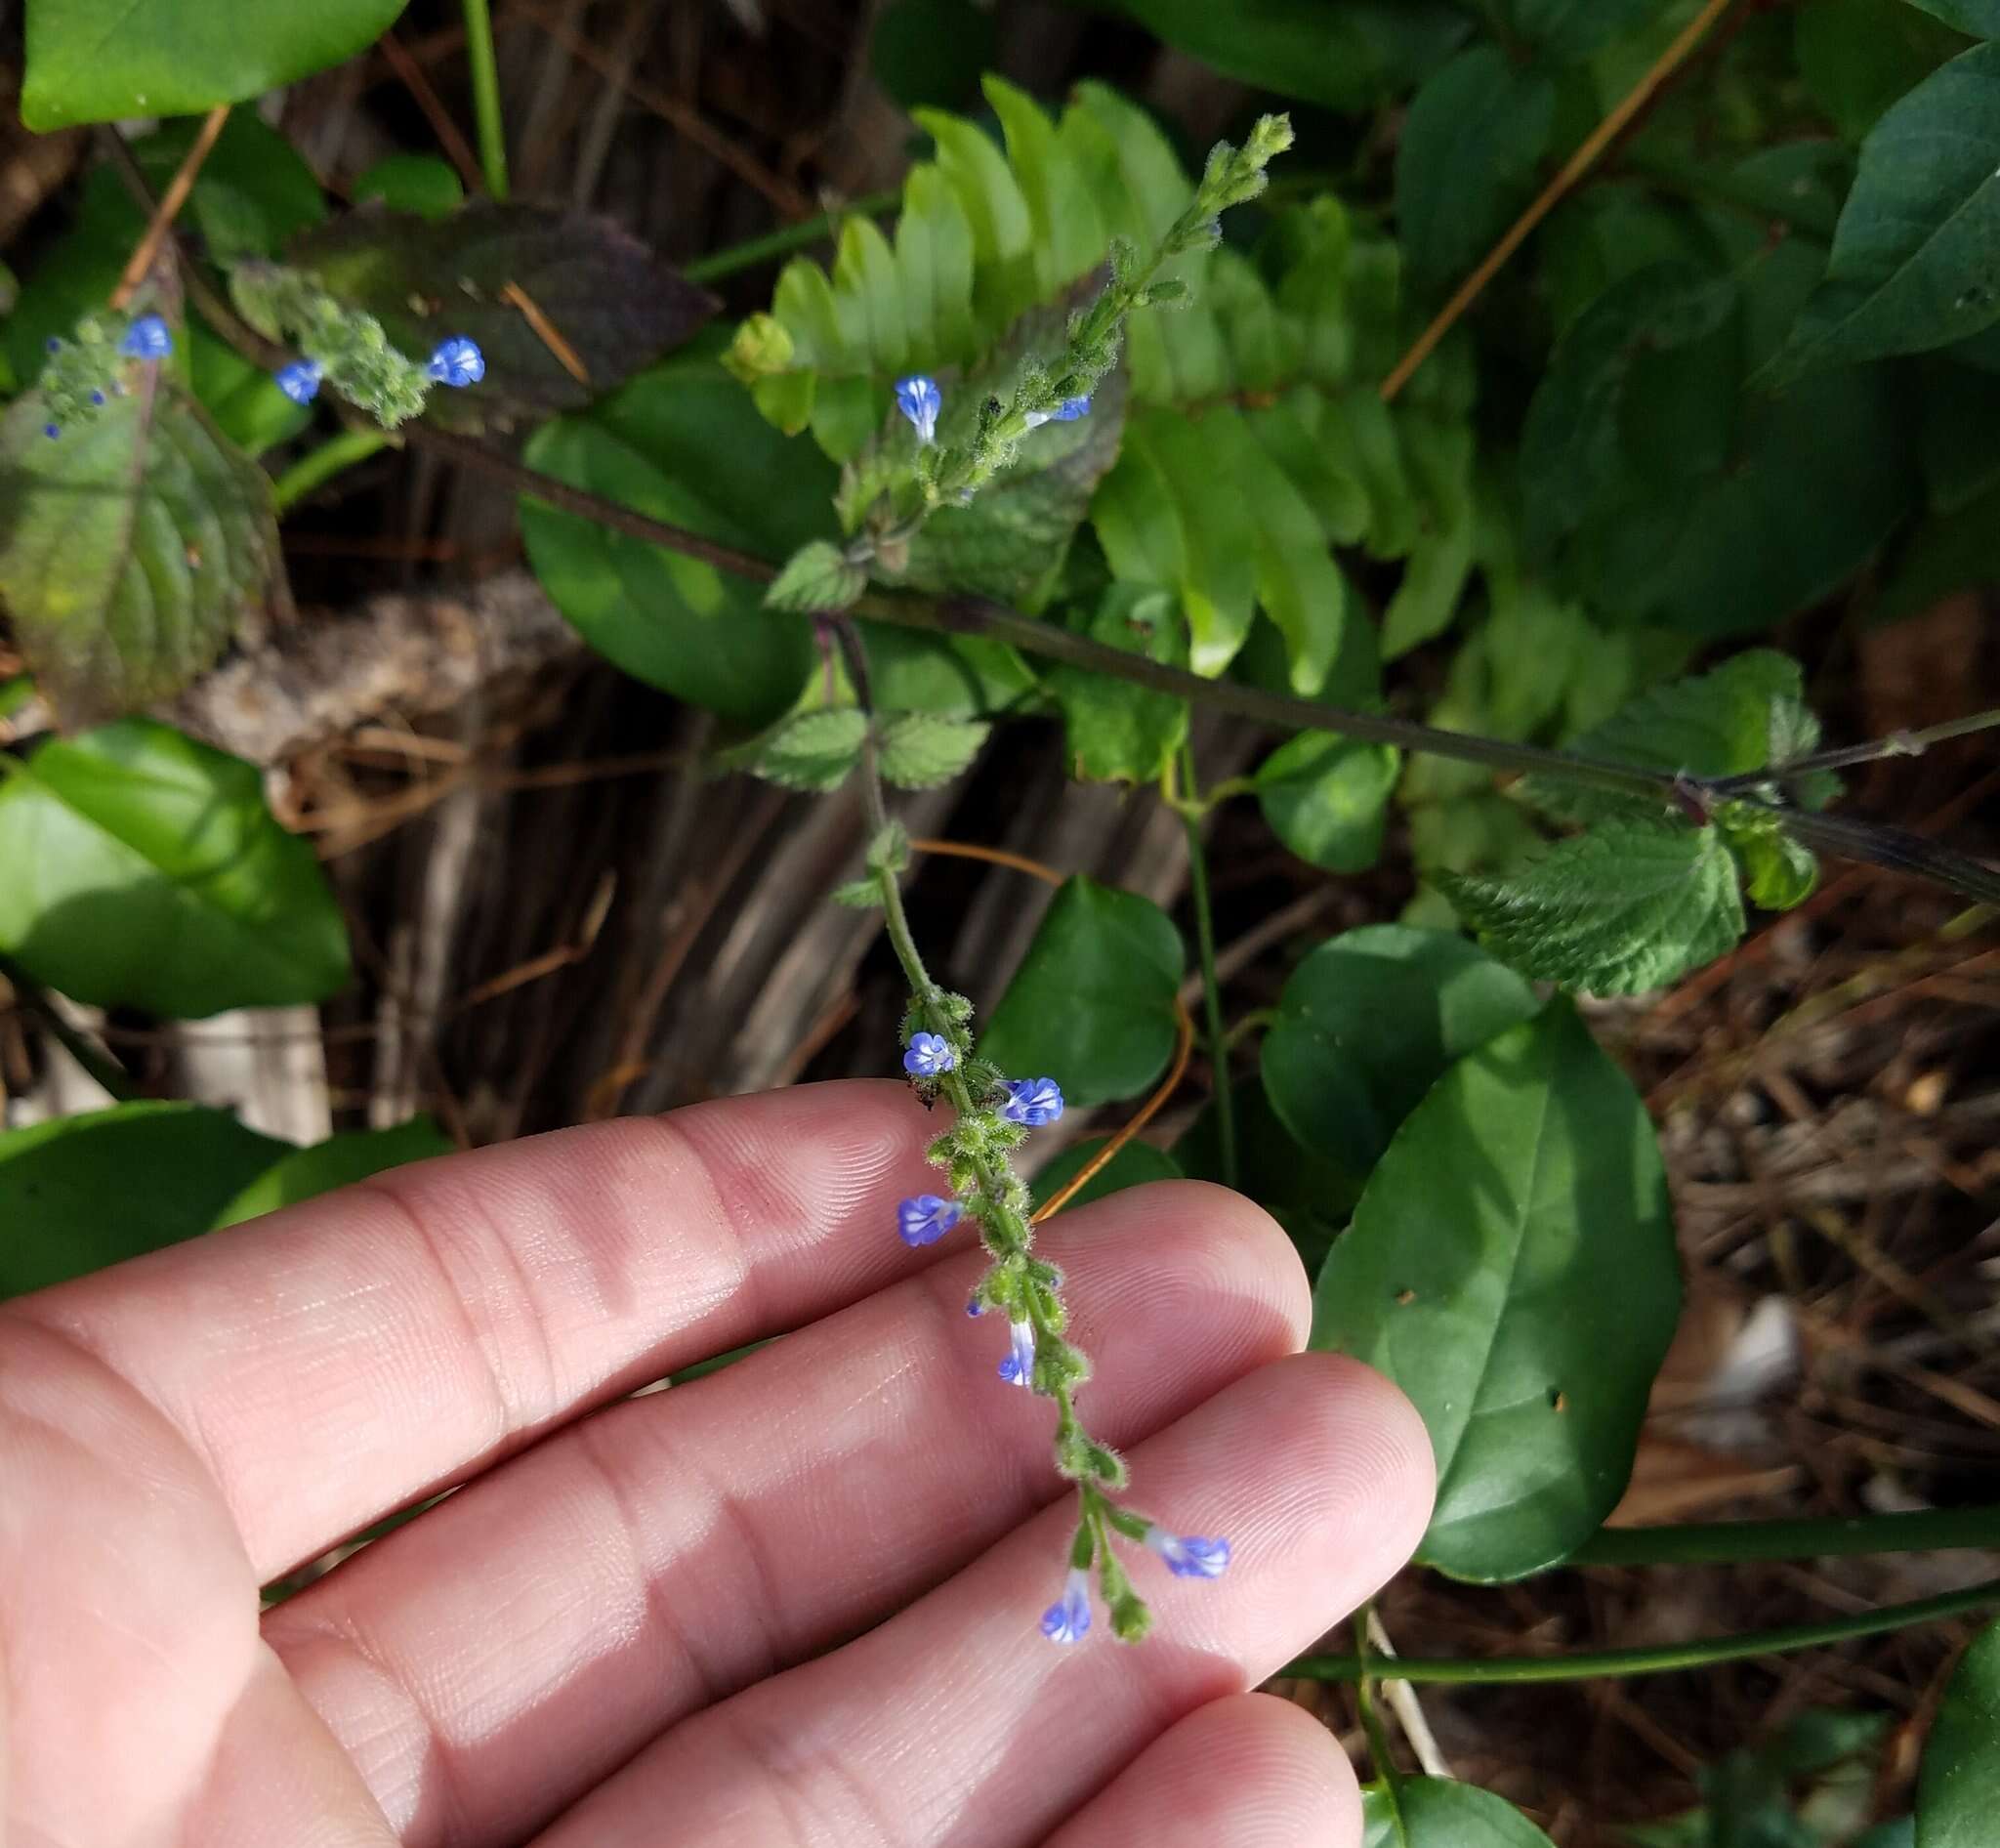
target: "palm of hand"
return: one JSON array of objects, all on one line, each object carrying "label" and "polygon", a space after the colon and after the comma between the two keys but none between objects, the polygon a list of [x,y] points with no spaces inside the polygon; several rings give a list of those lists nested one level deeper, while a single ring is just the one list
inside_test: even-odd
[{"label": "palm of hand", "polygon": [[[993,1378],[999,1336],[963,1317],[977,1255],[907,1251],[892,1233],[896,1199],[926,1190],[925,1116],[897,1086],[834,1084],[571,1132],[425,1165],[12,1304],[0,1312],[0,1816],[11,1848],[112,1844],[707,1844],[1351,1843],[1359,1840],[1353,1780],[1329,1734],[1292,1707],[1242,1692],[1325,1629],[1403,1560],[1428,1513],[1429,1446],[1409,1407],[1377,1376],[1331,1357],[1297,1357],[1308,1302],[1292,1248],[1254,1206],[1191,1183],[1137,1191],[1055,1222],[1047,1235],[1099,1365],[1092,1421],[1128,1449],[1146,1505],[1192,1531],[1229,1530],[1238,1564],[1217,1584],[1150,1583],[1159,1625],[1144,1647],[1049,1645],[1035,1621],[1060,1580],[1070,1511],[1048,1465],[1048,1407]],[[259,1620],[257,1586],[388,1513],[454,1483],[467,1487]],[[668,1393],[605,1403],[711,1353],[796,1328],[741,1365]]]}]

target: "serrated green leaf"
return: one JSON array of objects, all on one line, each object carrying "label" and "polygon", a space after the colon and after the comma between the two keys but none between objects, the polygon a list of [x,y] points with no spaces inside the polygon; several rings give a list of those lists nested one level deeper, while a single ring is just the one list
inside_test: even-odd
[{"label": "serrated green leaf", "polygon": [[1063,881],[1014,977],[990,1015],[977,1050],[1012,1076],[1054,1076],[1071,1105],[1089,1105],[1136,1096],[1157,1080],[1168,1063],[1177,1035],[1175,996],[1185,971],[1185,951],[1173,923],[1155,903],[1138,894],[1107,888],[1079,875]]},{"label": "serrated green leaf", "polygon": [[1400,760],[1396,750],[1315,731],[1298,734],[1268,756],[1254,777],[1258,799],[1267,823],[1285,845],[1307,862],[1337,872],[1356,872],[1374,864],[1380,856],[1389,798],[1395,786]]},{"label": "serrated green leaf", "polygon": [[327,0],[310,7],[188,4],[186,0],[34,0],[25,18],[27,63],[20,101],[23,121],[39,134],[79,123],[190,113],[251,99],[349,59],[377,39],[400,15],[406,0]]},{"label": "serrated green leaf", "polygon": [[1751,810],[1740,804],[1725,804],[1717,811],[1717,821],[1743,867],[1748,895],[1755,903],[1771,910],[1789,910],[1809,898],[1818,882],[1818,862],[1814,854],[1787,832],[1779,816],[1769,811]]},{"label": "serrated green leaf", "polygon": [[1350,1205],[1396,1131],[1449,1064],[1537,1012],[1541,1003],[1524,980],[1454,932],[1387,924],[1358,927],[1311,950],[1287,981],[1262,1050],[1262,1082],[1272,1109],[1294,1139],[1342,1178]]},{"label": "serrated green leaf", "polygon": [[280,568],[268,479],[215,427],[198,403],[159,366],[133,363],[130,390],[52,441],[43,433],[49,414],[37,392],[17,400],[0,423],[0,466],[9,487],[0,500],[0,587],[29,669],[67,726],[84,724],[173,695],[208,667],[263,602],[267,584]]},{"label": "serrated green leaf", "polygon": [[1482,1788],[1443,1778],[1397,1778],[1394,1810],[1380,1785],[1367,1785],[1362,1793],[1363,1848],[1552,1848],[1549,1837],[1503,1798]]},{"label": "serrated green leaf", "polygon": [[904,712],[886,715],[879,723],[879,766],[884,780],[896,787],[915,790],[936,787],[962,774],[971,764],[991,731],[985,722],[958,719],[926,712]]},{"label": "serrated green leaf", "polygon": [[[1071,1199],[1066,1210],[1079,1207],[1125,1189],[1182,1177],[1182,1168],[1171,1155],[1143,1141],[1128,1142]],[[1035,1173],[1030,1197],[1036,1208],[1057,1194],[1103,1149],[1109,1138],[1094,1137],[1068,1146]]]},{"label": "serrated green leaf", "polygon": [[[1575,753],[1676,775],[1714,777],[1742,776],[1812,752],[1819,740],[1819,724],[1804,702],[1802,670],[1792,658],[1767,649],[1737,653],[1707,674],[1681,679],[1647,691],[1601,724],[1568,740]],[[1522,780],[1521,792],[1545,813],[1583,821],[1609,815],[1654,816],[1660,806],[1653,800],[1602,791],[1581,783],[1536,775]],[[1821,787],[1812,806],[1821,806],[1831,792]]]},{"label": "serrated green leaf", "polygon": [[1504,876],[1439,874],[1438,884],[1493,953],[1529,976],[1596,994],[1639,993],[1662,987],[1733,948],[1746,928],[1734,861],[1716,829],[1662,820],[1652,823],[1613,819],[1552,846],[1540,858]]},{"label": "serrated green leaf", "polygon": [[1597,1045],[1570,1006],[1558,1003],[1455,1063],[1397,1131],[1317,1280],[1312,1346],[1353,1354],[1396,1380],[1424,1417],[1438,1461],[1438,1502],[1417,1558],[1456,1576],[1485,1581],[1517,1578],[1562,1560],[1596,1529],[1624,1492],[1650,1386],[1675,1328],[1681,1292],[1670,1200],[1652,1128],[1634,1087]]},{"label": "serrated green leaf", "polygon": [[877,909],[883,906],[884,901],[880,881],[874,878],[865,878],[845,883],[835,889],[830,896],[834,903],[850,908],[862,909]]},{"label": "serrated green leaf", "polygon": [[455,1146],[429,1115],[420,1115],[388,1128],[336,1135],[320,1143],[287,1152],[234,1196],[214,1217],[213,1230],[234,1225],[353,1183],[396,1166],[452,1153]]},{"label": "serrated green leaf", "polygon": [[822,792],[838,787],[858,764],[868,728],[867,717],[856,708],[805,712],[780,722],[744,753],[745,767],[760,777],[790,789]]},{"label": "serrated green leaf", "polygon": [[1965,1653],[1952,1675],[1924,1751],[1918,1782],[1915,1836],[1916,1848],[1982,1848],[1992,1833],[1994,1789],[2000,1783],[2000,1622],[1987,1626]]},{"label": "serrated green leaf", "polygon": [[[1065,725],[1068,759],[1072,774],[1083,779],[1144,783],[1155,781],[1188,734],[1188,702],[1110,677],[1058,662],[1047,670],[1044,682],[1062,709]],[[1177,624],[1173,598],[1167,593],[1129,583],[1109,585],[1086,625],[1086,633],[1099,642],[1171,663],[1176,660]]]},{"label": "serrated green leaf", "polygon": [[[583,415],[554,419],[531,437],[524,455],[530,466],[662,520],[767,556],[782,556],[823,532],[836,474],[812,445],[786,441],[758,415],[746,391],[724,372],[707,341],[648,370]],[[730,719],[767,723],[790,707],[815,662],[810,624],[797,615],[764,609],[758,586],[700,563],[524,498],[521,511],[529,563],[553,601],[597,651],[635,677]]]},{"label": "serrated green leaf", "polygon": [[0,861],[11,873],[0,885],[0,946],[38,980],[77,1000],[192,1018],[232,1008],[320,1001],[344,985],[350,971],[342,916],[309,842],[285,831],[269,812],[257,769],[147,719],[130,719],[71,737],[47,740],[26,762],[0,769]]},{"label": "serrated green leaf", "polygon": [[246,1129],[229,1113],[177,1102],[146,1101],[46,1121],[0,1136],[0,1299],[48,1286],[205,1233],[237,1191],[292,1149],[290,1145]]},{"label": "serrated green leaf", "polygon": [[1498,46],[1484,42],[1460,53],[1426,81],[1411,103],[1397,147],[1395,183],[1396,222],[1415,284],[1424,294],[1439,294],[1464,277],[1518,214],[1533,192],[1535,169],[1549,143],[1554,123],[1556,88],[1547,72],[1535,64],[1517,65]]},{"label": "serrated green leaf", "polygon": [[1979,332],[2000,319],[2000,48],[1987,42],[1949,62],[1891,106],[1862,143],[1858,172],[1840,217],[1824,278],[1767,374],[1770,384],[1782,384],[1813,369],[1945,346]]},{"label": "serrated green leaf", "polygon": [[[717,303],[609,220],[530,205],[481,201],[437,220],[369,203],[291,241],[286,257],[338,298],[376,316],[399,350],[421,359],[447,334],[471,337],[485,355],[486,375],[476,389],[433,393],[425,413],[430,420],[459,430],[506,429],[590,404],[696,333],[715,312]],[[587,375],[579,380],[520,305],[524,298]]]},{"label": "serrated green leaf", "polygon": [[794,553],[766,592],[764,602],[771,609],[807,613],[838,611],[851,606],[865,588],[866,578],[864,569],[849,561],[840,547],[826,540],[813,540]]}]

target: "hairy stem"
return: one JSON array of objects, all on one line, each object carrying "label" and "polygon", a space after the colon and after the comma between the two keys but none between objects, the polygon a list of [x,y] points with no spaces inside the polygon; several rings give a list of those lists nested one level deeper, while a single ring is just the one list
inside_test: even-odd
[{"label": "hairy stem", "polygon": [[488,0],[462,0],[481,167],[486,190],[493,199],[504,202],[510,194],[497,69]]},{"label": "hairy stem", "polygon": [[1239,1182],[1233,1101],[1229,1075],[1229,1042],[1224,1022],[1203,831],[1203,818],[1191,744],[1184,739],[1179,752],[1181,777],[1188,806],[1182,812],[1188,841],[1190,897],[1194,913],[1219,1138],[1222,1184],[1234,1190]]},{"label": "hairy stem", "polygon": [[1938,1620],[2000,1604],[2000,1580],[1989,1580],[1963,1590],[1847,1617],[1684,1643],[1545,1657],[1502,1657],[1479,1659],[1310,1656],[1296,1659],[1280,1672],[1288,1676],[1330,1681],[1355,1681],[1364,1676],[1441,1684],[1518,1684],[1626,1677],[1681,1670],[1834,1644]]}]

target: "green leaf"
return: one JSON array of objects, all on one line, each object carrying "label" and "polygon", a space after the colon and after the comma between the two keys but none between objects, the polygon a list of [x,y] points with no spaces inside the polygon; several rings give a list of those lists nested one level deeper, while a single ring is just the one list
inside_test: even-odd
[{"label": "green leaf", "polygon": [[1175,996],[1185,971],[1185,950],[1173,923],[1155,903],[1138,894],[1107,888],[1079,875],[1065,880],[1047,910],[1014,978],[990,1014],[977,1051],[1013,1076],[1053,1076],[1070,1104],[1083,1106],[1133,1097],[1150,1087],[1165,1070],[1177,1038]]},{"label": "green leaf", "polygon": [[869,877],[844,883],[835,888],[830,896],[835,903],[851,908],[865,910],[883,908],[884,901],[882,888],[878,879]]},{"label": "green leaf", "polygon": [[1943,516],[1959,512],[2000,486],[2000,445],[1993,441],[1993,432],[2000,427],[2000,376],[1964,364],[1952,363],[1947,355],[1922,361],[1922,458],[1931,511]]},{"label": "green leaf", "polygon": [[865,570],[849,561],[840,547],[826,540],[814,540],[796,551],[765,593],[765,605],[775,609],[812,613],[842,610],[852,605],[866,587]]},{"label": "green leaf", "polygon": [[794,790],[824,792],[839,786],[858,764],[867,733],[868,720],[857,708],[807,712],[784,720],[740,754],[746,768],[764,778]]},{"label": "green leaf", "polygon": [[1517,65],[1498,46],[1484,42],[1460,53],[1426,81],[1411,103],[1396,150],[1396,216],[1415,285],[1425,294],[1438,295],[1464,277],[1511,223],[1533,192],[1536,166],[1548,147],[1554,123],[1555,86],[1547,72],[1534,65]]},{"label": "green leaf", "polygon": [[350,971],[343,918],[309,841],[285,831],[267,809],[258,769],[147,719],[132,719],[43,744],[24,765],[0,759],[0,862],[13,872],[0,886],[0,946],[38,980],[79,1001],[192,1018],[230,1008],[318,1002],[344,986]]},{"label": "green leaf", "polygon": [[[1378,1784],[1363,1789],[1364,1848],[1552,1848],[1549,1837],[1503,1798],[1478,1786],[1441,1778],[1397,1778],[1394,1803]],[[1396,1828],[1396,1810],[1399,1810],[1402,1827]]]},{"label": "green leaf", "polygon": [[[433,421],[466,431],[512,427],[589,404],[692,336],[715,312],[717,302],[609,220],[530,205],[479,201],[438,220],[368,203],[292,241],[286,258],[341,300],[375,315],[400,351],[421,359],[448,334],[476,340],[486,359],[486,375],[476,390],[433,393],[425,414]],[[580,380],[537,327],[538,318],[587,374]]]},{"label": "green leaf", "polygon": [[1504,877],[1440,873],[1438,883],[1459,912],[1495,953],[1529,976],[1600,995],[1646,992],[1732,949],[1746,928],[1734,862],[1717,829],[1662,820],[1606,820],[1583,834],[1553,844],[1542,856]]},{"label": "green leaf", "polygon": [[[1803,673],[1797,661],[1772,650],[1751,650],[1735,654],[1707,674],[1683,678],[1647,691],[1599,725],[1569,739],[1569,747],[1579,754],[1676,775],[1709,777],[1737,777],[1813,752],[1819,741],[1819,723],[1804,703]],[[1611,814],[1647,818],[1658,813],[1657,800],[1604,792],[1581,783],[1536,775],[1523,780],[1522,793],[1546,813],[1585,822]],[[1821,807],[1832,791],[1821,783],[1808,806]]]},{"label": "green leaf", "polygon": [[[1081,668],[1057,663],[1046,671],[1045,683],[1063,713],[1070,770],[1078,778],[1144,783],[1155,782],[1188,735],[1189,713],[1187,701]],[[1085,630],[1096,641],[1176,664],[1177,622],[1170,594],[1128,583],[1108,585]]]},{"label": "green leaf", "polygon": [[1037,683],[1021,654],[1008,646],[978,636],[940,636],[870,621],[863,617],[873,691],[878,704],[885,710],[924,710],[958,717],[975,717],[1016,710],[1033,699]]},{"label": "green leaf", "polygon": [[2000,36],[2000,0],[1908,0],[1967,35],[1990,38]]},{"label": "green leaf", "polygon": [[373,43],[400,15],[405,0],[327,0],[312,6],[265,5],[242,7],[185,4],[185,0],[32,0],[26,14],[26,66],[20,103],[23,121],[36,132],[130,117],[200,113],[218,105],[246,101],[344,61]]},{"label": "green leaf", "polygon": [[896,787],[914,790],[935,787],[952,779],[968,769],[990,733],[990,726],[980,721],[964,720],[924,712],[888,713],[879,724],[879,769],[884,779]]},{"label": "green leaf", "polygon": [[956,106],[976,97],[979,72],[992,62],[995,34],[992,16],[970,0],[896,0],[878,16],[870,42],[870,67],[878,84],[905,110],[926,106]]},{"label": "green leaf", "polygon": [[1385,924],[1358,927],[1318,945],[1287,980],[1262,1052],[1262,1080],[1272,1108],[1298,1144],[1330,1163],[1358,1190],[1408,1114],[1451,1063],[1537,1012],[1541,1003],[1523,979],[1455,933]]},{"label": "green leaf", "polygon": [[1740,803],[1720,804],[1714,816],[1725,839],[1742,863],[1749,899],[1771,911],[1790,909],[1810,897],[1818,880],[1818,861],[1814,855],[1786,829],[1780,814]]},{"label": "green leaf", "polygon": [[174,695],[212,663],[261,603],[267,583],[280,567],[268,479],[219,432],[199,405],[159,366],[134,363],[130,390],[52,441],[43,432],[49,414],[38,392],[17,400],[0,422],[0,466],[10,489],[0,500],[0,588],[28,665],[65,724],[72,727]]},{"label": "green leaf", "polygon": [[1117,0],[1123,10],[1168,43],[1237,80],[1340,110],[1356,110],[1406,88],[1448,55],[1470,30],[1465,17],[1438,0],[1345,0],[1338,7],[1321,0],[1240,0],[1222,8],[1209,0]]},{"label": "green leaf", "polygon": [[1659,11],[1658,0],[1507,0],[1507,9],[1515,33],[1561,63],[1573,63],[1588,57],[1610,40],[1638,26]]},{"label": "green leaf", "polygon": [[1918,1782],[1915,1848],[1980,1848],[1991,1839],[1994,1790],[2000,1783],[2000,1622],[1987,1627],[1964,1654],[1953,1673],[1924,1751]]},{"label": "green leaf", "polygon": [[435,155],[393,153],[374,163],[354,181],[351,195],[356,205],[377,199],[390,209],[433,220],[445,217],[465,204],[464,189],[457,172],[448,162]]},{"label": "green leaf", "polygon": [[0,1299],[39,1289],[201,1234],[210,1228],[234,1195],[291,1147],[244,1128],[229,1113],[181,1103],[146,1101],[52,1120],[0,1135]]},{"label": "green leaf", "polygon": [[1966,45],[1963,37],[1903,0],[1815,0],[1796,13],[1794,30],[1795,57],[1807,90],[1845,140],[1860,143],[1890,105]]},{"label": "green leaf", "polygon": [[245,1221],[403,1164],[452,1153],[455,1146],[427,1114],[385,1129],[340,1134],[320,1143],[287,1152],[227,1202],[212,1221],[215,1230]]},{"label": "green leaf", "polygon": [[[1183,1177],[1181,1167],[1171,1155],[1145,1142],[1133,1141],[1126,1144],[1100,1172],[1074,1196],[1065,1210],[1071,1210],[1131,1187]],[[1032,1183],[1032,1202],[1037,1209],[1063,1187],[1107,1144],[1107,1136],[1087,1139],[1063,1149],[1037,1172]]]},{"label": "green leaf", "polygon": [[[768,556],[783,556],[823,532],[836,473],[812,445],[787,442],[758,415],[747,393],[722,370],[710,349],[694,349],[652,367],[586,414],[556,419],[537,430],[524,450],[529,465],[648,515]],[[648,545],[587,520],[524,499],[521,513],[530,565],[552,599],[594,648],[631,675],[705,708],[752,724],[768,722],[790,707],[815,660],[809,623],[799,616],[765,610],[758,587],[700,562]]]},{"label": "green leaf", "polygon": [[1858,173],[1839,219],[1826,274],[1768,373],[1771,384],[1784,383],[1811,369],[1950,345],[2000,320],[2000,47],[1983,43],[1948,63],[1889,108],[1861,146]]},{"label": "green leaf", "polygon": [[1356,872],[1374,864],[1380,857],[1388,803],[1401,761],[1396,750],[1315,731],[1299,734],[1269,755],[1256,773],[1255,785],[1266,821],[1290,850],[1308,862],[1336,872]]},{"label": "green leaf", "polygon": [[1894,555],[1875,614],[1880,621],[1895,621],[1923,612],[1953,591],[2000,580],[2000,483],[1985,495],[1949,514],[1933,514],[1921,522]]},{"label": "green leaf", "polygon": [[1639,1096],[1567,1006],[1557,1004],[1456,1063],[1397,1131],[1317,1281],[1312,1347],[1349,1353],[1386,1373],[1411,1398],[1429,1428],[1438,1469],[1437,1506],[1417,1558],[1458,1577],[1488,1581],[1518,1578],[1562,1560],[1599,1526],[1625,1490],[1651,1382],[1676,1325],[1681,1290],[1669,1196],[1651,1126]]},{"label": "green leaf", "polygon": [[[1296,1140],[1278,1119],[1258,1078],[1240,1078],[1231,1091],[1239,1186],[1278,1220],[1299,1252],[1309,1276],[1315,1275],[1358,1195],[1358,1183]],[[1211,1098],[1170,1152],[1188,1178],[1223,1183],[1218,1113]]]}]

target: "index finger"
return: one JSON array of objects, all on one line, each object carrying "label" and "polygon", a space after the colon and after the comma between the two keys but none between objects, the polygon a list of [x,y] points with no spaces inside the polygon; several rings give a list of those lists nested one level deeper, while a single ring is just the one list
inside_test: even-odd
[{"label": "index finger", "polygon": [[211,1466],[261,1579],[271,1577],[399,1507],[468,1475],[582,1410],[699,1360],[816,1318],[928,1262],[895,1236],[896,1200],[938,1185],[921,1152],[938,1127],[901,1084],[848,1081],[701,1105],[663,1117],[619,1119],[393,1170],[352,1188],[21,1299],[2,1310],[61,1332],[133,1383],[179,1426]]}]

